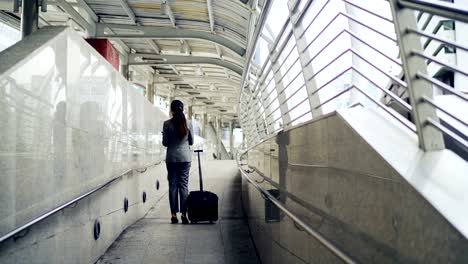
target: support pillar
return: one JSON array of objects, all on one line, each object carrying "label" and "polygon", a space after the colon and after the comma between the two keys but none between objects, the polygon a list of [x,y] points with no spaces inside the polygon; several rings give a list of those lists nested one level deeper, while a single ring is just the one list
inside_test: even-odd
[{"label": "support pillar", "polygon": [[29,35],[38,30],[39,20],[39,0],[22,0],[21,26],[22,39]]},{"label": "support pillar", "polygon": [[127,64],[121,64],[120,67],[120,71],[123,77],[127,80],[131,79],[130,78],[129,69],[129,65]]},{"label": "support pillar", "polygon": [[202,134],[205,139],[207,138],[208,119],[208,115],[205,111],[205,113],[203,113],[203,117]]},{"label": "support pillar", "polygon": [[[274,75],[275,88],[277,92],[278,96],[278,100],[280,104],[280,109],[282,117],[282,127],[284,127],[289,124],[290,120],[291,120],[290,115],[288,111],[289,107],[288,108],[287,101],[285,104],[286,98],[284,88],[284,86],[283,79],[281,75],[280,66],[278,62],[279,53],[276,50],[271,52],[273,56],[270,56],[272,67],[273,72],[277,72]],[[271,46],[270,49],[271,51]]]},{"label": "support pillar", "polygon": [[126,54],[121,54],[121,61],[120,68],[119,70],[123,77],[127,80],[131,79],[130,78],[129,69],[128,59],[128,55]]},{"label": "support pillar", "polygon": [[221,158],[221,137],[222,139],[221,130],[221,120],[219,116],[217,116],[216,119],[216,132],[217,138],[216,136],[217,146],[217,155],[220,160]]},{"label": "support pillar", "polygon": [[233,133],[234,127],[234,123],[232,120],[229,124],[229,142],[231,157],[232,158],[234,159],[234,142]]},{"label": "support pillar", "polygon": [[420,36],[413,34],[408,34],[406,31],[407,28],[417,28],[416,16],[413,10],[401,7],[397,0],[389,0],[394,20],[394,25],[400,51],[401,58],[411,104],[419,141],[419,145],[422,150],[426,151],[443,150],[445,146],[442,133],[434,127],[426,124],[430,119],[438,122],[437,110],[431,105],[426,103],[422,103],[423,97],[433,98],[433,88],[431,84],[417,77],[418,73],[427,74],[427,66],[424,58],[412,55],[415,52],[424,52],[421,42]]},{"label": "support pillar", "polygon": [[193,120],[193,107],[194,106],[190,105],[188,107],[188,118],[189,120]]},{"label": "support pillar", "polygon": [[149,78],[146,88],[146,93],[148,101],[152,104],[154,104],[154,89],[153,78]]}]

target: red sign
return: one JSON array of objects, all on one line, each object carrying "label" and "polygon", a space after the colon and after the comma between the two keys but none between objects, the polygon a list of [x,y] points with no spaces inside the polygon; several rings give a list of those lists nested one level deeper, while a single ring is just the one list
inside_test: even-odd
[{"label": "red sign", "polygon": [[86,39],[87,42],[98,51],[118,72],[119,68],[119,54],[117,50],[112,45],[109,40],[105,39]]}]

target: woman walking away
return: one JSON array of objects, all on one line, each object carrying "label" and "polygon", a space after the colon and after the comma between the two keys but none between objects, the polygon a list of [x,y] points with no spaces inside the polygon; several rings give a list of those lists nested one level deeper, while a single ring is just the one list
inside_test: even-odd
[{"label": "woman walking away", "polygon": [[163,129],[163,145],[167,147],[166,160],[166,165],[168,173],[169,189],[169,200],[172,217],[171,216],[171,221],[173,224],[178,223],[177,213],[181,212],[181,219],[183,224],[188,224],[188,220],[186,216],[186,199],[188,195],[188,181],[191,162],[191,153],[189,145],[193,145],[193,138],[190,126],[187,123],[183,110],[184,106],[182,102],[178,100],[171,101],[171,119],[164,122]]}]

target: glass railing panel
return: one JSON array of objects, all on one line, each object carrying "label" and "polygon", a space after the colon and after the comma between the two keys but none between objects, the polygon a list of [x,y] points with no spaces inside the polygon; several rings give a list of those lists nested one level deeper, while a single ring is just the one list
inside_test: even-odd
[{"label": "glass railing panel", "polygon": [[[37,40],[27,53],[17,51],[14,46],[0,54],[0,58],[16,59],[14,66],[0,74],[0,136],[2,143],[0,147],[0,183],[1,189],[0,196],[2,203],[0,210],[0,235],[4,234],[45,212],[132,168],[138,168],[150,163],[155,163],[163,159],[164,149],[161,144],[162,123],[168,116],[152,105],[141,95],[103,58],[78,35],[74,32],[65,28],[55,29],[42,29],[31,36],[30,41]],[[59,31],[52,39],[40,36],[54,30]],[[20,41],[17,45],[25,44]]]}]

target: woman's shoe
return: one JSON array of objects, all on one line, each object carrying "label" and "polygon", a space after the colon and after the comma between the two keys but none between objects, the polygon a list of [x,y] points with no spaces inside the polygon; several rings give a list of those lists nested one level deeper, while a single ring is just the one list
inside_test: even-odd
[{"label": "woman's shoe", "polygon": [[178,218],[176,216],[172,216],[171,219],[171,223],[173,224],[177,224],[178,222]]},{"label": "woman's shoe", "polygon": [[182,215],[181,217],[182,223],[183,224],[189,224],[189,222],[187,218],[187,217]]}]

